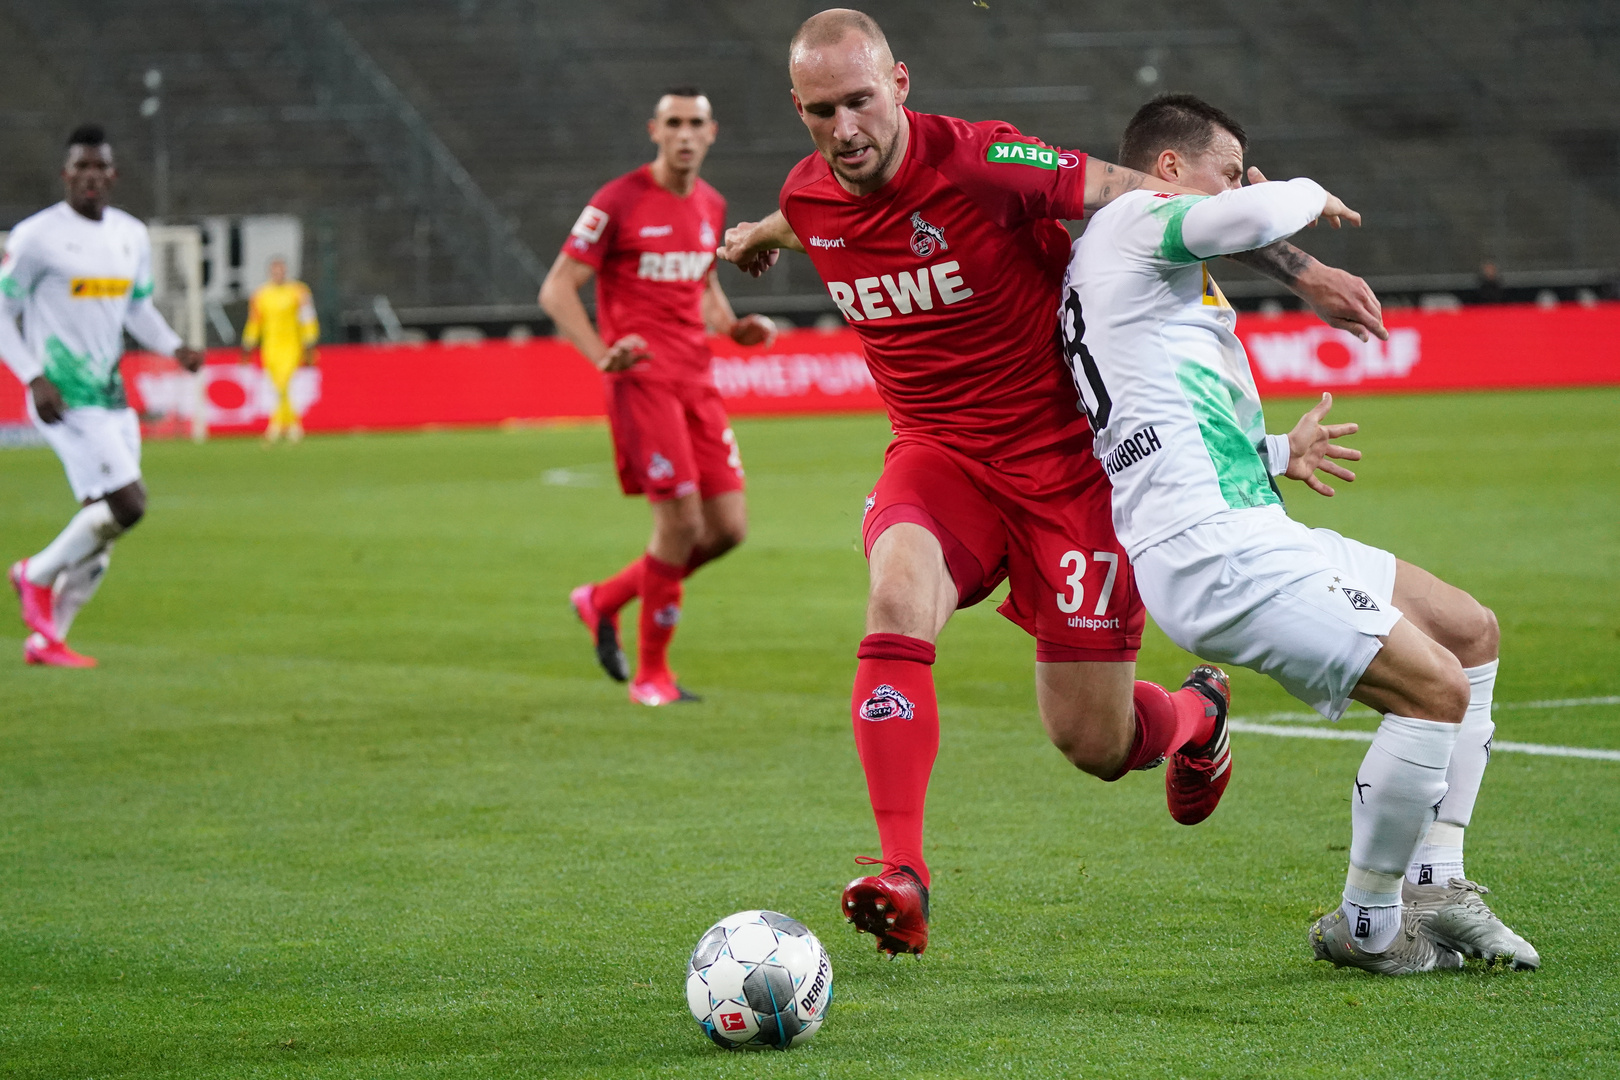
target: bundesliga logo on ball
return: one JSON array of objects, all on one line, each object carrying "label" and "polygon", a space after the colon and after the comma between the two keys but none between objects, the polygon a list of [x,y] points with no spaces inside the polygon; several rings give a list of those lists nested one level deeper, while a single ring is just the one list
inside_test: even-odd
[{"label": "bundesliga logo on ball", "polygon": [[724,1049],[785,1049],[807,1042],[822,1025],[832,998],[832,975],[829,958],[820,942],[806,926],[791,917],[772,911],[751,910],[730,915],[709,929],[699,940],[688,965],[686,990],[690,1011],[709,1038]]}]

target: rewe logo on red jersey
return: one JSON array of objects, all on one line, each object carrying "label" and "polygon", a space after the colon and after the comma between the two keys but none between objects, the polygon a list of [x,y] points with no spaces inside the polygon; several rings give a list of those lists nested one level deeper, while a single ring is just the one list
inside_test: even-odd
[{"label": "rewe logo on red jersey", "polygon": [[966,285],[960,273],[961,265],[956,259],[909,272],[858,278],[852,283],[828,280],[826,288],[843,315],[852,322],[886,319],[898,314],[909,315],[915,310],[928,311],[934,309],[936,298],[942,307],[956,304],[974,295],[974,290]]},{"label": "rewe logo on red jersey", "polygon": [[703,280],[714,258],[713,251],[693,252],[643,252],[640,257],[637,274],[639,279],[668,282],[693,282]]}]

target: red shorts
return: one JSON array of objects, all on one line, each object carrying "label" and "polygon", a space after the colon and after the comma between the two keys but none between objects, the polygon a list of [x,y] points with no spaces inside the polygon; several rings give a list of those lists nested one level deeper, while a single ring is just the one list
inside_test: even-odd
[{"label": "red shorts", "polygon": [[718,391],[712,386],[619,376],[606,379],[606,402],[621,487],[625,494],[644,494],[652,501],[666,501],[697,492],[705,499],[743,488],[743,470],[738,449]]},{"label": "red shorts", "polygon": [[1146,617],[1128,560],[1112,528],[1110,483],[1090,452],[1089,439],[988,465],[932,441],[902,435],[889,446],[882,475],[868,501],[862,529],[868,557],[878,536],[890,526],[904,521],[925,527],[939,540],[963,609],[981,601],[1004,579],[1010,579],[1010,592],[998,611],[1036,638],[1038,661],[1134,661]]}]

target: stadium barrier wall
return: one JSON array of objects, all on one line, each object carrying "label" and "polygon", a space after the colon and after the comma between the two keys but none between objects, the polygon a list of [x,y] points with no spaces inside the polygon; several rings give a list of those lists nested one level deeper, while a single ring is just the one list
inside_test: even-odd
[{"label": "stadium barrier wall", "polygon": [[[1260,390],[1265,395],[1310,394],[1321,390],[1387,392],[1559,387],[1620,384],[1620,302],[1591,307],[1514,305],[1471,308],[1449,313],[1394,312],[1389,315],[1390,341],[1363,343],[1306,315],[1244,316],[1238,324]],[[518,343],[495,341],[469,345],[327,346],[318,367],[300,370],[291,389],[312,431],[350,431],[598,419],[604,415],[600,375],[570,346],[550,338]],[[740,348],[726,339],[715,339],[714,380],[733,416],[805,413],[878,412],[883,409],[853,330],[797,330],[782,334],[770,349]],[[258,367],[241,363],[235,350],[213,350],[205,374],[209,429],[221,433],[260,431],[274,403],[274,392]],[[195,388],[172,361],[135,352],[124,359],[124,370],[132,401],[144,414],[149,435],[187,435]],[[6,373],[0,375],[0,424],[26,422],[22,388]]]}]

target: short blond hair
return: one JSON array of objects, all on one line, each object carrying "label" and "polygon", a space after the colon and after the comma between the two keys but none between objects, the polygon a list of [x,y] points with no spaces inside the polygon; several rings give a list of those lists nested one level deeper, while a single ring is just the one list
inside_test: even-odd
[{"label": "short blond hair", "polygon": [[861,11],[845,8],[833,8],[817,13],[803,22],[790,42],[790,60],[801,49],[817,49],[837,44],[851,32],[858,33],[872,43],[881,56],[888,57],[892,64],[892,53],[883,30],[872,17]]}]

